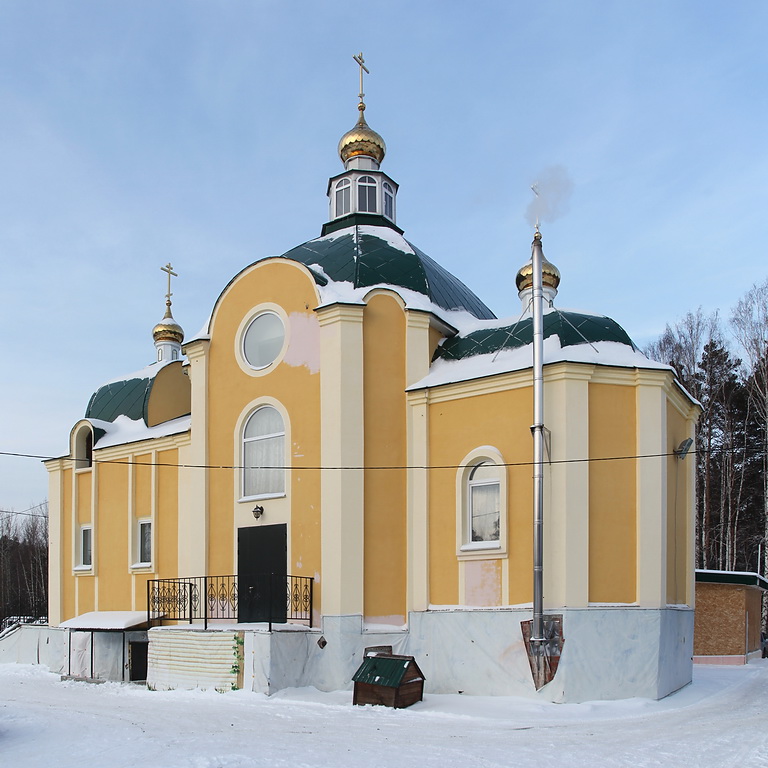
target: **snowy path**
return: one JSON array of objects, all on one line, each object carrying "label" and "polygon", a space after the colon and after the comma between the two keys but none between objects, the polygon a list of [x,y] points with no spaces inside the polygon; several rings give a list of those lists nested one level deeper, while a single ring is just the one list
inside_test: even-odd
[{"label": "snowy path", "polygon": [[471,766],[481,768],[551,764],[577,768],[581,766],[649,766],[713,768],[768,766],[768,661],[757,661],[744,668],[697,668],[693,685],[663,701],[635,700],[567,705],[538,704],[522,699],[431,695],[407,711],[351,706],[351,692],[320,693],[311,689],[291,690],[270,698],[251,693],[151,692],[139,687],[65,682],[37,667],[0,664],[0,760],[13,768],[89,766],[95,768],[150,767],[216,768],[334,766],[349,768],[388,766]]}]

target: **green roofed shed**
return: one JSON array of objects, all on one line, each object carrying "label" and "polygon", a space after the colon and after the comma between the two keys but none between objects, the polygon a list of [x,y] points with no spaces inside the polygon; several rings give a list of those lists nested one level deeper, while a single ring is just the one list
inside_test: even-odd
[{"label": "green roofed shed", "polygon": [[361,705],[372,704],[403,708],[423,699],[424,677],[413,656],[387,654],[382,656],[378,654],[365,657],[353,678],[355,684],[353,703]]}]

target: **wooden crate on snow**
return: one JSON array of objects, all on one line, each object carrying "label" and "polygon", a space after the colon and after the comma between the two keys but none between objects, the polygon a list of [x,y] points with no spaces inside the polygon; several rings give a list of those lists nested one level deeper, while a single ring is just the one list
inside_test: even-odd
[{"label": "wooden crate on snow", "polygon": [[423,698],[424,677],[413,656],[389,654],[374,654],[366,656],[353,677],[354,685],[353,703],[357,705],[382,705],[397,708],[407,707]]}]

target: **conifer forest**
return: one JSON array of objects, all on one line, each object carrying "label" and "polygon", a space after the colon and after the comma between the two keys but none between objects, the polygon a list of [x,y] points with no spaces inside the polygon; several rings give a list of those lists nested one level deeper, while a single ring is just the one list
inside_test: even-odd
[{"label": "conifer forest", "polygon": [[763,283],[754,285],[737,303],[727,318],[722,318],[719,312],[704,314],[701,309],[690,311],[673,325],[668,325],[661,337],[644,350],[649,357],[673,366],[681,383],[701,404],[702,412],[697,425],[695,447],[696,475],[696,568],[747,571],[766,574],[768,562],[768,352],[768,282],[767,278]]}]

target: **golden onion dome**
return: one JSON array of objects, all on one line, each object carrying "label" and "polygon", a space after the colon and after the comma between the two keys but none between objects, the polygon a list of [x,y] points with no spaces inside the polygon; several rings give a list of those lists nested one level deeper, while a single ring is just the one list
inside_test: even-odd
[{"label": "golden onion dome", "polygon": [[386,153],[386,146],[382,137],[368,126],[364,117],[365,104],[361,102],[357,105],[360,112],[359,119],[354,127],[342,136],[338,146],[338,152],[344,164],[351,157],[362,155],[371,157],[380,165]]},{"label": "golden onion dome", "polygon": [[161,321],[153,328],[152,334],[155,342],[164,341],[173,341],[182,344],[184,337],[184,333],[182,327],[172,318],[170,307],[170,302],[167,302],[165,315]]},{"label": "golden onion dome", "polygon": [[[545,259],[542,252],[542,285],[557,290],[561,279],[560,273],[557,267]],[[532,287],[533,281],[533,266],[531,260],[521,267],[516,276],[516,284],[518,291],[522,291]],[[541,234],[537,231],[534,236],[534,247],[541,247]]]}]

